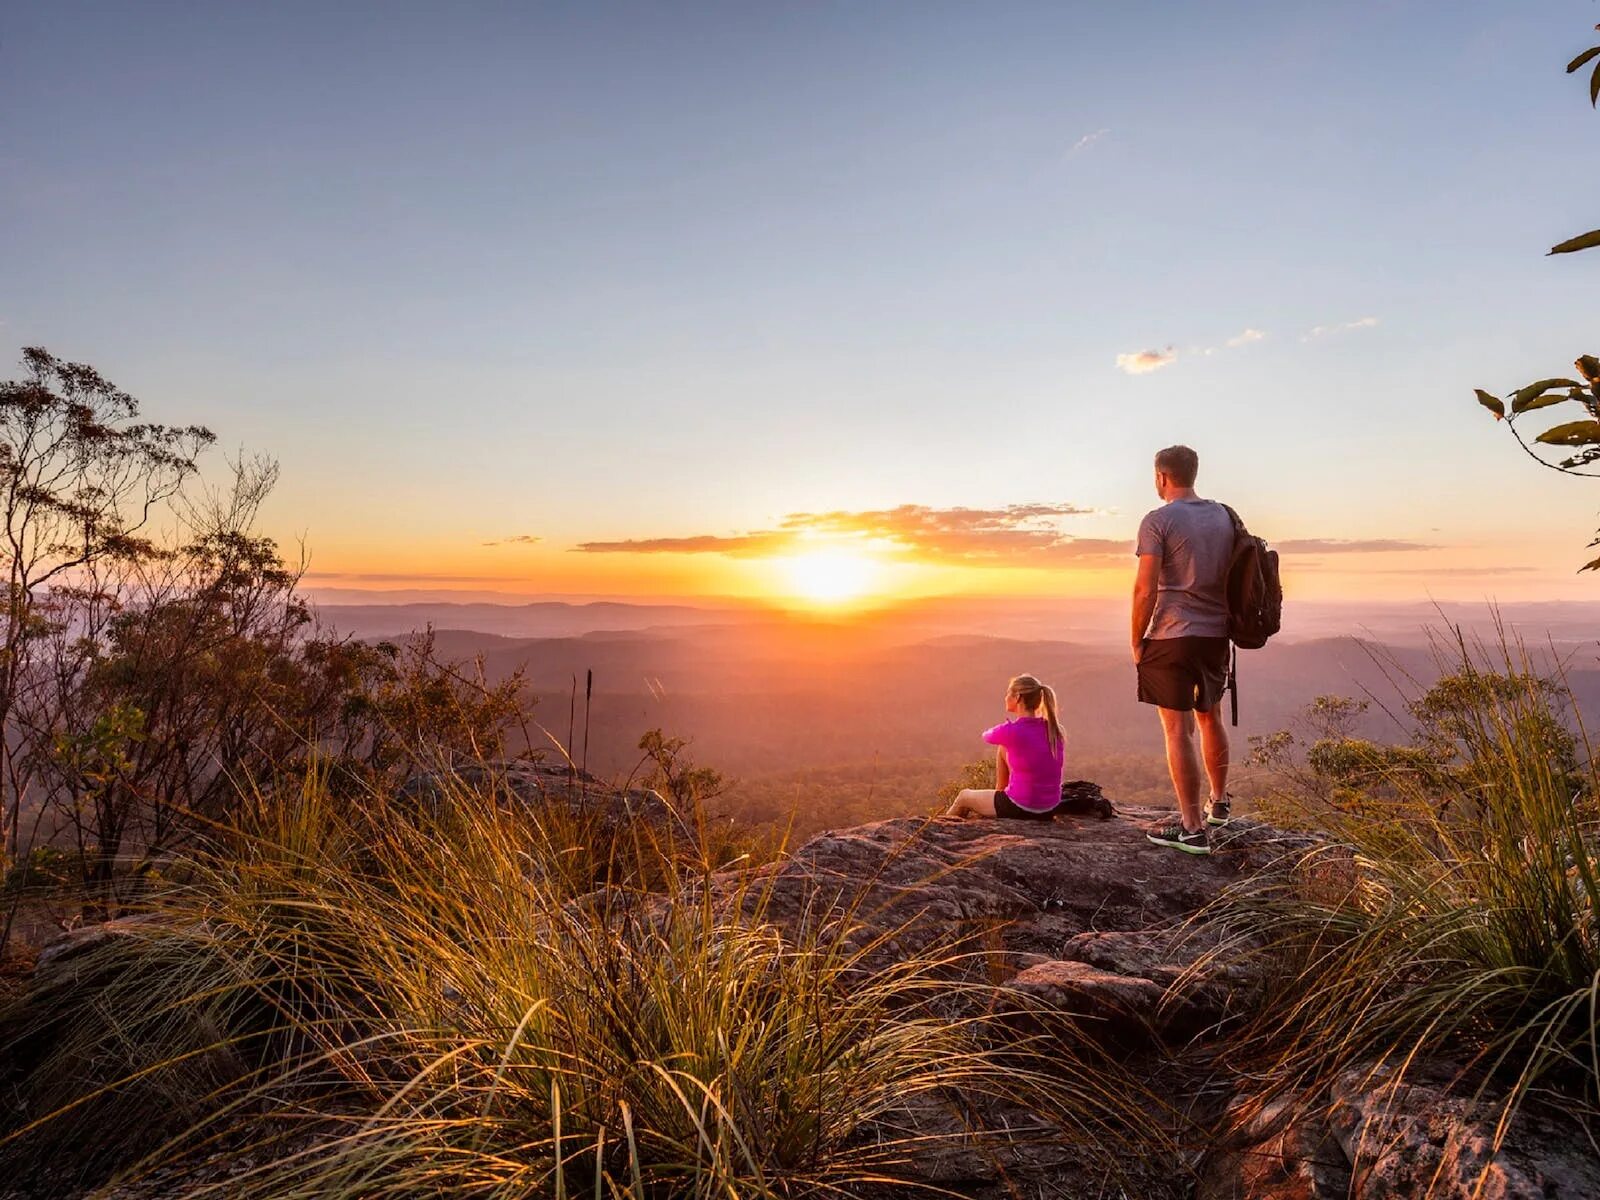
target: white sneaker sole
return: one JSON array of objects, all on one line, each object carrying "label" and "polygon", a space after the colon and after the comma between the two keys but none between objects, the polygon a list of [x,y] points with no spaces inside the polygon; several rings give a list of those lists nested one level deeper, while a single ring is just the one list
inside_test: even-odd
[{"label": "white sneaker sole", "polygon": [[1147,841],[1154,845],[1177,849],[1192,855],[1209,855],[1211,851],[1209,845],[1194,846],[1184,842],[1159,839],[1147,833]]}]

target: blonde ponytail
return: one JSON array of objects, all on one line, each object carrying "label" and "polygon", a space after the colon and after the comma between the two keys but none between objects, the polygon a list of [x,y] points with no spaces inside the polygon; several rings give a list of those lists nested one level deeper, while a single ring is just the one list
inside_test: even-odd
[{"label": "blonde ponytail", "polygon": [[1012,678],[1007,691],[1020,701],[1030,716],[1041,716],[1046,721],[1049,750],[1053,755],[1064,742],[1064,733],[1060,724],[1056,697],[1052,688],[1030,675],[1025,674]]},{"label": "blonde ponytail", "polygon": [[1057,701],[1053,688],[1048,685],[1041,685],[1043,701],[1044,715],[1047,725],[1048,742],[1051,753],[1055,754],[1064,741],[1064,733],[1060,725]]}]

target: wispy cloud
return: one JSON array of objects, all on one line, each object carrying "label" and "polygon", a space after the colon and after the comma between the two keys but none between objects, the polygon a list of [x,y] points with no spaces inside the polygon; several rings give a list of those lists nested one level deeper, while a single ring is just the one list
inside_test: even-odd
[{"label": "wispy cloud", "polygon": [[509,545],[532,545],[543,541],[539,536],[523,534],[482,543],[483,546],[490,547]]},{"label": "wispy cloud", "polygon": [[1058,523],[1064,518],[1096,511],[1072,504],[1033,503],[992,509],[940,508],[909,504],[890,509],[794,513],[783,518],[775,529],[736,533],[581,543],[573,549],[583,553],[715,553],[739,557],[761,557],[804,552],[819,545],[855,547],[879,555],[976,566],[1027,565],[1048,561],[1122,557],[1130,547],[1124,540],[1075,537],[1064,532]]},{"label": "wispy cloud", "polygon": [[1272,543],[1273,547],[1283,553],[1296,554],[1355,554],[1428,551],[1440,549],[1437,545],[1394,539],[1367,539],[1305,538]]},{"label": "wispy cloud", "polygon": [[608,541],[582,542],[572,548],[573,552],[596,553],[684,554],[717,553],[740,557],[758,557],[781,552],[790,548],[794,541],[793,535],[776,531],[744,534],[643,538]]},{"label": "wispy cloud", "polygon": [[[1116,366],[1130,375],[1147,374],[1170,365],[1179,358],[1180,352],[1171,344],[1163,350],[1153,349],[1116,355]],[[1251,327],[1227,339],[1223,347],[1212,345],[1191,345],[1181,353],[1202,357],[1212,357],[1222,349],[1238,349],[1263,340],[1268,335],[1265,331]]]},{"label": "wispy cloud", "polygon": [[1314,326],[1301,340],[1309,341],[1329,335],[1375,327],[1380,324],[1379,319],[1373,316],[1366,316],[1349,322]]},{"label": "wispy cloud", "polygon": [[1177,360],[1178,354],[1175,348],[1169,345],[1165,350],[1152,349],[1135,352],[1117,354],[1116,359],[1116,366],[1127,374],[1140,375],[1151,373],[1170,365]]},{"label": "wispy cloud", "polygon": [[1085,135],[1074,144],[1069,152],[1071,154],[1077,154],[1086,150],[1111,133],[1110,128],[1103,128]]}]

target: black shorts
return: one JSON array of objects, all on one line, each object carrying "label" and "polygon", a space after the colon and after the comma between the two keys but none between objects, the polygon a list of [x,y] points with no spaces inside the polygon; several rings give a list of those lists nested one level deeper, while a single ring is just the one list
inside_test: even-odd
[{"label": "black shorts", "polygon": [[1208,712],[1220,701],[1227,682],[1230,643],[1227,637],[1190,637],[1145,640],[1137,669],[1138,701],[1172,710]]},{"label": "black shorts", "polygon": [[994,797],[995,817],[1008,819],[1049,820],[1053,819],[1056,809],[1037,811],[1021,807],[1002,790],[997,790]]}]

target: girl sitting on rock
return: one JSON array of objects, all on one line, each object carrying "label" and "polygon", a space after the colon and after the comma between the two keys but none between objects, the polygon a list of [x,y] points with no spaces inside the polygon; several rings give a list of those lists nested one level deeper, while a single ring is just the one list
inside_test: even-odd
[{"label": "girl sitting on rock", "polygon": [[1064,738],[1059,722],[1056,698],[1052,689],[1027,673],[1011,680],[1005,695],[1005,710],[1013,717],[983,733],[983,741],[996,747],[996,789],[962,789],[944,815],[954,817],[976,816],[1021,819],[1051,820],[1060,803],[1064,763]]}]

